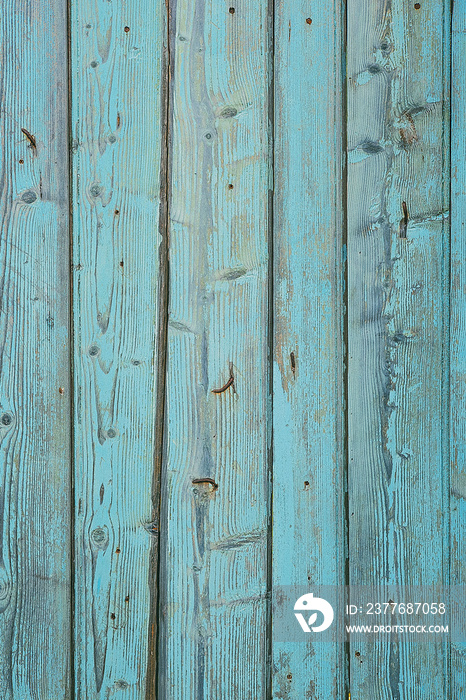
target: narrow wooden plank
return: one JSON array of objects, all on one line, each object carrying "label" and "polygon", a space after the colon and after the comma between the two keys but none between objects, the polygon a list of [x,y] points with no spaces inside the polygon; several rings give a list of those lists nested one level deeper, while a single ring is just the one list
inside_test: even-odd
[{"label": "narrow wooden plank", "polygon": [[[319,586],[339,587],[343,593],[345,562],[344,449],[342,420],[344,401],[343,360],[343,217],[342,178],[343,116],[342,49],[343,35],[341,2],[308,4],[295,0],[275,1],[275,109],[274,240],[273,469],[273,585],[275,592],[295,586],[296,597],[308,592],[319,595]],[[344,646],[305,638],[297,645],[299,627],[290,639],[282,639],[274,624],[273,657],[273,698],[347,698]]]},{"label": "narrow wooden plank", "polygon": [[66,3],[56,0],[47,2],[8,0],[3,3],[0,22],[2,64],[0,98],[1,151],[0,330],[0,693],[1,700],[44,700],[69,698],[70,682],[70,471],[69,285],[68,179]]},{"label": "narrow wooden plank", "polygon": [[464,58],[466,54],[466,6],[464,0],[453,3],[452,32],[451,157],[451,305],[450,359],[451,385],[450,407],[451,425],[451,571],[452,599],[458,604],[452,612],[451,624],[456,626],[457,633],[453,633],[451,661],[451,697],[464,697],[466,693],[466,640],[464,635],[466,618],[463,593],[466,582],[466,540],[464,531],[466,519],[466,401],[465,383],[466,377],[466,220],[466,67]]},{"label": "narrow wooden plank", "polygon": [[[448,40],[449,2],[433,2],[350,0],[348,7],[348,162],[349,412],[349,540],[351,584],[373,586],[376,592],[386,583],[404,586],[440,586],[448,582],[448,411],[446,371],[448,367],[448,117]],[[448,683],[448,654],[441,634],[420,641],[415,635],[401,635],[398,643],[390,633],[365,637],[355,634],[351,641],[351,697],[356,700],[376,699],[450,698]]]},{"label": "narrow wooden plank", "polygon": [[159,677],[161,698],[227,699],[267,697],[267,541],[268,507],[267,418],[268,368],[267,364],[268,166],[268,9],[266,0],[231,0],[230,4],[213,0],[180,0],[171,3],[174,65],[170,218],[170,306],[168,343],[166,467],[163,488],[165,503],[161,528],[163,585]]},{"label": "narrow wooden plank", "polygon": [[152,514],[151,492],[154,454],[154,418],[156,411],[156,348],[158,309],[157,286],[159,259],[160,160],[163,149],[161,103],[162,56],[165,32],[165,4],[98,0],[78,0],[72,4],[72,91],[74,271],[75,409],[76,588],[75,593],[76,651],[76,698],[145,697],[149,621],[155,583],[151,566]]}]

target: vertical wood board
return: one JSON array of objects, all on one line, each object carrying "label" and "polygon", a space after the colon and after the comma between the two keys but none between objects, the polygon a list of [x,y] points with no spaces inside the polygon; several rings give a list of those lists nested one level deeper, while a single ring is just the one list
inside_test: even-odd
[{"label": "vertical wood board", "polygon": [[57,0],[45,4],[32,0],[26,3],[9,0],[3,4],[0,22],[1,65],[0,106],[0,201],[1,211],[0,272],[0,697],[4,700],[64,700],[70,693],[70,435],[69,284],[67,86],[66,6]]},{"label": "vertical wood board", "polygon": [[[296,590],[295,597],[311,591],[318,596],[318,586],[343,587],[346,549],[345,540],[343,409],[344,404],[343,289],[344,241],[343,220],[343,130],[344,94],[342,90],[343,31],[341,2],[311,4],[288,0],[275,3],[275,69],[274,78],[275,108],[273,278],[273,501],[272,572],[275,597],[279,600],[278,590]],[[273,621],[273,698],[343,698],[347,693],[344,645],[330,645],[303,636],[303,641],[282,639]]]},{"label": "vertical wood board", "polygon": [[450,541],[452,598],[455,603],[453,623],[458,629],[452,641],[451,656],[451,697],[463,697],[466,693],[466,668],[464,660],[466,656],[466,615],[464,611],[464,587],[466,583],[466,545],[465,534],[466,512],[466,401],[465,383],[466,379],[466,210],[466,171],[465,167],[466,147],[466,66],[465,62],[466,48],[466,8],[464,2],[455,2],[453,6],[452,29],[451,160],[451,276],[450,299],[451,316],[450,343],[450,365],[451,387],[450,403],[451,475],[451,518]]},{"label": "vertical wood board", "polygon": [[72,53],[73,252],[75,404],[75,601],[76,699],[106,698],[115,693],[118,697],[139,700],[146,697],[146,673],[149,649],[148,627],[152,612],[154,590],[157,585],[150,557],[153,550],[152,484],[154,464],[154,420],[156,412],[156,389],[159,255],[160,163],[163,150],[161,100],[162,60],[165,32],[165,4],[98,0],[77,0],[71,7]]},{"label": "vertical wood board", "polygon": [[169,233],[170,251],[170,291],[167,372],[166,468],[163,484],[161,626],[159,689],[162,698],[266,698],[268,683],[267,651],[268,637],[267,567],[269,482],[267,457],[268,383],[267,306],[269,162],[268,89],[268,3],[264,0],[240,0],[229,4],[215,0],[180,0],[171,4],[173,77],[172,100]]},{"label": "vertical wood board", "polygon": [[[395,0],[389,6],[384,2],[349,2],[348,11],[348,189],[349,483],[349,509],[350,583],[366,585],[382,591],[383,584],[441,587],[448,583],[448,291],[448,50],[449,4],[438,2],[432,4]],[[397,641],[387,634],[365,640],[354,634],[350,650],[351,696],[357,698],[405,699],[449,696],[448,651],[440,634],[426,644],[406,634]]]}]

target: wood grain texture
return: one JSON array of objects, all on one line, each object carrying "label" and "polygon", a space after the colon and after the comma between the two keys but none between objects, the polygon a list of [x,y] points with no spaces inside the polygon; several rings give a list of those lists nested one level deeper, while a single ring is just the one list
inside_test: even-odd
[{"label": "wood grain texture", "polygon": [[[174,63],[170,219],[170,297],[167,372],[166,467],[163,484],[161,630],[158,690],[162,699],[266,698],[267,688],[267,538],[269,486],[267,455],[268,376],[267,353],[267,299],[269,163],[268,90],[268,8],[266,0],[239,0],[230,4],[213,0],[179,0],[171,3]],[[220,393],[212,393],[226,384],[232,375],[234,382]]]},{"label": "wood grain texture", "polygon": [[[275,106],[273,316],[274,323],[273,364],[273,588],[296,586],[296,598],[310,590],[318,595],[318,586],[344,586],[345,538],[343,408],[344,404],[343,357],[343,179],[342,162],[344,97],[341,71],[343,35],[341,3],[314,2],[311,6],[296,0],[275,3]],[[278,641],[273,633],[273,698],[347,698],[345,651],[343,645]]]},{"label": "wood grain texture", "polygon": [[0,22],[1,65],[0,90],[0,195],[1,217],[0,264],[0,697],[4,700],[62,700],[69,698],[70,648],[70,390],[68,330],[69,318],[68,148],[67,121],[66,10],[65,3],[7,0],[2,7]]},{"label": "wood grain texture", "polygon": [[[448,241],[448,43],[449,2],[415,3],[405,0],[386,2],[351,0],[348,5],[348,186],[349,462],[349,534],[351,583],[380,587],[384,584],[438,586],[448,583]],[[364,642],[355,634],[351,644],[351,696],[353,700],[400,700],[428,698],[451,698],[448,677],[448,649],[443,647],[442,635],[423,643],[406,636],[397,643],[387,633]]]},{"label": "wood grain texture", "polygon": [[71,5],[72,51],[73,225],[75,409],[75,514],[76,586],[75,596],[76,698],[84,700],[113,697],[137,699],[145,698],[151,592],[157,584],[150,566],[153,515],[151,497],[154,456],[154,418],[156,410],[156,362],[158,303],[159,229],[161,137],[161,76],[165,29],[165,4],[98,0],[78,0]]},{"label": "wood grain texture", "polygon": [[[466,64],[466,0],[353,0],[332,2],[288,0],[5,0],[1,15],[0,146],[0,700],[460,700],[466,695],[464,585],[466,581],[466,347]],[[300,594],[327,586],[343,587],[348,576],[352,588],[369,585],[383,597],[385,584],[432,590],[431,601],[441,600],[441,587],[452,583],[452,642],[440,635],[422,643],[412,636],[352,636],[349,645],[281,641],[273,615],[272,591],[294,587]],[[451,162],[449,122],[450,56],[452,60]]]},{"label": "wood grain texture", "polygon": [[451,660],[451,697],[464,697],[466,693],[466,640],[464,634],[466,627],[466,614],[464,610],[464,586],[466,582],[466,541],[465,534],[466,512],[466,394],[465,390],[466,372],[466,204],[466,68],[465,60],[466,50],[466,6],[463,0],[453,4],[452,31],[451,160],[451,281],[450,304],[451,308],[450,359],[451,393],[450,397],[451,443],[451,533],[450,537],[452,598],[458,604],[451,624],[456,624],[459,632],[452,641]]}]

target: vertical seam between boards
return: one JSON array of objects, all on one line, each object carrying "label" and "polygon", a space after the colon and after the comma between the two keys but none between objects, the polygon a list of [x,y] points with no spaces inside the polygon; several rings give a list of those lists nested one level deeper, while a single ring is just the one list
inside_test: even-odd
[{"label": "vertical seam between boards", "polygon": [[[344,562],[343,575],[345,598],[349,591],[349,568],[350,536],[349,503],[349,314],[348,302],[349,296],[348,250],[348,175],[347,152],[348,112],[347,77],[347,55],[348,15],[347,0],[343,0],[340,7],[341,23],[340,37],[341,93],[341,152],[342,161],[341,174],[342,222],[340,259],[342,266],[341,274],[343,287],[341,300],[340,321],[342,325],[342,358],[343,370],[342,405],[339,410],[343,411],[342,440],[342,472],[341,487],[343,494],[343,512],[342,516],[343,540],[342,545]],[[351,680],[351,664],[349,639],[345,639],[343,657],[344,666],[343,677],[343,700],[350,698]]]},{"label": "vertical seam between boards", "polygon": [[266,685],[265,692],[266,698],[273,698],[273,612],[272,600],[273,588],[273,454],[273,420],[274,416],[273,407],[274,311],[274,202],[275,160],[275,0],[268,0],[268,72],[268,127],[269,131],[268,198],[268,283],[267,287],[268,309],[268,326],[267,330],[268,356],[268,380],[267,421],[270,427],[267,431],[268,449],[268,462],[267,466],[268,474],[268,522],[266,587],[268,592],[267,603],[267,637],[266,641],[268,656],[266,660]]},{"label": "vertical seam between boards", "polygon": [[171,93],[173,64],[171,46],[171,31],[172,27],[171,8],[171,0],[165,0],[165,13],[164,17],[166,49],[162,52],[161,83],[161,137],[159,233],[161,237],[159,249],[158,308],[156,347],[156,402],[154,420],[154,452],[151,497],[152,501],[151,528],[152,538],[149,571],[150,604],[148,626],[148,646],[145,700],[154,700],[158,698],[160,642],[160,593],[161,547],[160,527],[163,501],[162,484],[165,437],[165,421],[168,324],[169,302],[169,207],[170,163],[170,132],[172,105]]},{"label": "vertical seam between boards", "polygon": [[75,433],[74,368],[75,347],[74,328],[74,296],[73,273],[73,172],[72,149],[72,40],[71,17],[71,0],[67,0],[65,7],[66,51],[67,107],[67,138],[68,170],[68,254],[69,258],[68,305],[69,371],[68,375],[70,396],[69,403],[69,415],[70,425],[69,429],[70,471],[68,476],[69,480],[70,516],[69,528],[70,546],[70,557],[69,561],[70,573],[70,607],[69,611],[70,619],[70,665],[69,694],[70,700],[74,700],[76,695],[75,654],[75,609],[76,605],[75,594],[75,524],[76,520],[75,507]]},{"label": "vertical seam between boards", "polygon": [[[444,575],[443,585],[447,584],[450,595],[451,575],[451,393],[451,299],[452,257],[451,232],[452,218],[452,143],[451,139],[452,129],[452,111],[453,77],[452,69],[453,57],[453,35],[452,37],[454,0],[444,0],[443,9],[444,16],[443,27],[443,94],[442,145],[443,161],[442,168],[443,188],[442,196],[443,202],[442,206],[443,212],[448,207],[448,219],[444,214],[442,225],[442,265],[446,273],[446,279],[442,280],[442,294],[447,304],[447,309],[444,316],[443,351],[446,363],[442,379],[445,383],[445,392],[446,410],[443,411],[445,423],[442,427],[442,432],[446,445],[443,451],[447,469],[443,468],[444,476],[443,492],[444,506],[443,510],[447,512],[447,522],[444,526],[444,549],[447,553],[447,570]],[[451,697],[451,640],[447,636],[445,654],[445,698]],[[448,84],[448,120],[444,120],[447,106],[445,102],[445,91]],[[446,172],[449,180],[445,188],[444,180]],[[445,266],[445,250],[448,258]],[[447,158],[444,157],[447,149]]]}]

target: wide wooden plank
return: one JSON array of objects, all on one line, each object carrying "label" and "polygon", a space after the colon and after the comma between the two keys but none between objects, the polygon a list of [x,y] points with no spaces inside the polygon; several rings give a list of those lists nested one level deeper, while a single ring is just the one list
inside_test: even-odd
[{"label": "wide wooden plank", "polygon": [[[343,428],[344,387],[343,346],[343,267],[344,263],[342,162],[344,97],[341,68],[343,35],[341,2],[315,2],[310,6],[297,0],[275,1],[275,117],[273,279],[274,283],[273,308],[273,561],[274,613],[281,619],[280,599],[286,600],[294,589],[296,598],[310,591],[317,596],[321,585],[342,593],[345,580],[345,474]],[[347,698],[345,651],[343,644],[322,643],[317,634],[298,643],[300,628],[288,639],[282,637],[276,623],[273,627],[273,698]]]},{"label": "wide wooden plank", "polygon": [[0,321],[0,693],[1,700],[58,700],[70,697],[70,439],[69,310],[68,167],[66,33],[66,4],[59,0],[7,0],[2,4],[1,21],[0,158],[1,162]]},{"label": "wide wooden plank", "polygon": [[466,541],[465,534],[466,512],[466,304],[466,120],[466,3],[462,0],[453,4],[452,31],[451,158],[451,292],[450,365],[451,387],[450,401],[451,439],[451,575],[452,599],[456,605],[453,610],[451,624],[456,626],[457,632],[453,634],[451,660],[451,698],[464,697],[466,693],[466,641],[464,633],[466,629],[466,614],[464,610],[464,587],[466,583]]},{"label": "wide wooden plank", "polygon": [[[349,516],[350,583],[354,586],[361,584],[382,591],[384,585],[438,587],[448,583],[448,287],[448,100],[449,2],[433,2],[350,0],[348,7],[348,168]],[[408,633],[395,640],[391,634],[365,636],[354,634],[350,646],[352,700],[449,698],[448,650],[441,634],[421,640]]]},{"label": "wide wooden plank", "polygon": [[165,4],[117,0],[76,0],[71,7],[72,50],[73,254],[75,401],[75,596],[76,698],[146,698],[146,674],[148,655],[154,656],[148,628],[154,617],[155,594],[152,491],[155,440],[159,246],[162,239],[159,231],[161,154],[166,150],[162,137],[162,58],[165,34]]},{"label": "wide wooden plank", "polygon": [[266,698],[267,689],[267,547],[269,484],[267,456],[268,365],[267,300],[269,166],[268,87],[268,3],[264,0],[231,0],[230,4],[213,0],[180,0],[171,3],[173,76],[171,110],[172,163],[170,177],[170,299],[168,339],[166,461],[163,481],[161,631],[158,690],[164,699]]}]

